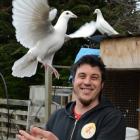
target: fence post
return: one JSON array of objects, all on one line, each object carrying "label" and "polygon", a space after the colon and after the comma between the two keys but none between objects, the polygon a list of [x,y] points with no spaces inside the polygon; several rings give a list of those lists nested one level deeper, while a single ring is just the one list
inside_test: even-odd
[{"label": "fence post", "polygon": [[51,100],[52,88],[52,77],[51,70],[48,66],[46,70],[45,68],[45,121],[47,122],[49,117],[51,113],[51,106],[52,98]]}]

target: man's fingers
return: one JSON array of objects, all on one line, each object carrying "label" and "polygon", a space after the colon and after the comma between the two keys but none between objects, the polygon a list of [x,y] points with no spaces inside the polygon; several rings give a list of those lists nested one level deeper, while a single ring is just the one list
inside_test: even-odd
[{"label": "man's fingers", "polygon": [[[21,140],[35,140],[35,137],[32,136],[30,134],[22,130],[19,131],[20,135],[18,136]],[[20,136],[20,135],[22,135]]]},{"label": "man's fingers", "polygon": [[34,127],[32,128],[31,129],[31,133],[30,134],[23,130],[20,130],[18,135],[16,136],[21,140],[43,140],[41,139],[46,140],[58,140],[58,139],[52,132],[48,131],[35,127]]},{"label": "man's fingers", "polygon": [[33,127],[32,129],[31,127],[31,134],[35,135],[39,135],[45,138],[46,138],[52,133],[45,130],[41,129],[37,127]]},{"label": "man's fingers", "polygon": [[31,134],[36,135],[37,135],[44,138],[44,139],[53,140],[58,140],[58,139],[52,132],[41,129],[37,127],[33,127],[31,130]]},{"label": "man's fingers", "polygon": [[18,140],[28,140],[23,137],[25,136],[22,136],[18,134],[17,133],[16,138],[18,138]]}]

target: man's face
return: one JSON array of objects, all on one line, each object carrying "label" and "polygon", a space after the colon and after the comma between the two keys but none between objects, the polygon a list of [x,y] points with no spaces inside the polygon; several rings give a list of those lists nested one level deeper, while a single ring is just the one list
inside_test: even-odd
[{"label": "man's face", "polygon": [[85,106],[87,106],[93,103],[94,105],[95,101],[97,103],[99,102],[99,98],[100,92],[102,89],[103,85],[101,73],[100,69],[96,66],[95,67],[91,67],[91,66],[87,64],[84,64],[82,65],[77,69],[74,80],[73,81],[73,86],[74,92],[77,97],[78,100]]}]

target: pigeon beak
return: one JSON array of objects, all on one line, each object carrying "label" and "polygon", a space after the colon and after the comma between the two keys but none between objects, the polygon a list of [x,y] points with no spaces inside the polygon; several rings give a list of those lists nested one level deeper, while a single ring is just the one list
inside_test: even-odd
[{"label": "pigeon beak", "polygon": [[93,14],[96,14],[96,11],[94,11]]},{"label": "pigeon beak", "polygon": [[73,14],[72,18],[78,18],[77,15]]}]

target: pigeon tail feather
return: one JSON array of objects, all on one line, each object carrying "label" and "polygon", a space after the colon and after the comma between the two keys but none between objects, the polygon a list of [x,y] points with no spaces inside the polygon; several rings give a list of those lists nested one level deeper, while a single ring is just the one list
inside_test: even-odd
[{"label": "pigeon tail feather", "polygon": [[22,78],[25,77],[30,77],[36,73],[38,62],[33,56],[32,59],[30,54],[27,54],[25,55],[21,58],[15,62],[12,68],[12,74],[13,76]]}]

